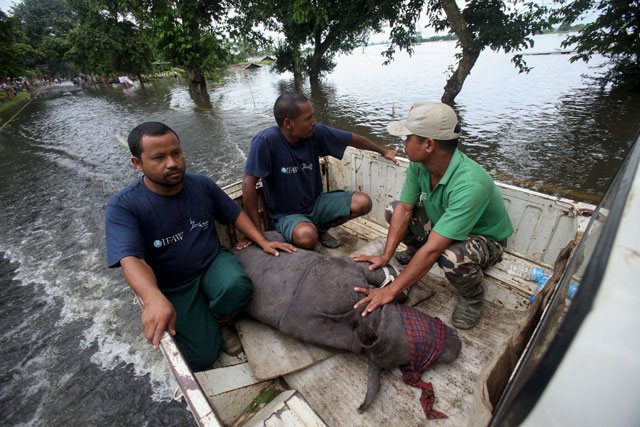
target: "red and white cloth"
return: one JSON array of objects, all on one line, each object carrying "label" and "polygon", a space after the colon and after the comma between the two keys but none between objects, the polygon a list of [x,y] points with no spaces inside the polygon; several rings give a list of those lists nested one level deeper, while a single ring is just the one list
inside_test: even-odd
[{"label": "red and white cloth", "polygon": [[422,381],[421,374],[441,355],[445,348],[445,328],[443,323],[439,318],[430,316],[411,307],[396,304],[400,313],[409,338],[411,361],[409,365],[399,367],[403,373],[403,381],[408,384],[422,389],[420,401],[427,419],[435,419],[448,418],[445,414],[432,408],[435,400],[432,384]]}]

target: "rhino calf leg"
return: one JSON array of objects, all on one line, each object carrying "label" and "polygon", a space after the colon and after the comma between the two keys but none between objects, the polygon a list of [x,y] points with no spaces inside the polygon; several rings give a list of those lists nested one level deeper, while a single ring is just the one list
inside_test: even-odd
[{"label": "rhino calf leg", "polygon": [[367,390],[364,402],[357,409],[358,413],[363,413],[368,405],[369,405],[376,395],[379,389],[380,383],[380,378],[381,368],[371,361],[369,361],[368,366],[368,375]]},{"label": "rhino calf leg", "polygon": [[458,336],[456,329],[445,325],[446,341],[446,346],[444,351],[436,361],[436,363],[450,363],[457,358],[461,350],[461,342]]},{"label": "rhino calf leg", "polygon": [[383,267],[377,268],[373,271],[369,270],[370,263],[366,262],[357,262],[358,266],[368,282],[372,285],[379,287],[388,285],[392,281],[399,275],[399,271],[394,267],[390,265]]}]

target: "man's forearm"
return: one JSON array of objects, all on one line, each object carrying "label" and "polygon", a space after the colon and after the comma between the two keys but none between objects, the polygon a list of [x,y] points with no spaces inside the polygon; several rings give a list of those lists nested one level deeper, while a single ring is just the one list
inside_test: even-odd
[{"label": "man's forearm", "polygon": [[141,319],[143,329],[146,339],[157,349],[163,334],[166,330],[172,335],[176,335],[175,325],[177,314],[172,304],[160,290],[158,287],[156,277],[150,266],[142,259],[133,256],[129,256],[120,260],[126,280],[134,291],[143,300],[144,308]]},{"label": "man's forearm", "polygon": [[124,274],[124,278],[132,289],[142,299],[143,303],[147,298],[155,296],[156,292],[160,292],[156,278],[156,277],[151,268],[144,260],[133,256],[128,256],[120,260],[120,264],[122,265],[122,271]]},{"label": "man's forearm", "polygon": [[352,139],[349,145],[355,148],[375,152],[383,156],[388,150],[384,148],[379,146],[371,141],[369,139],[355,133],[352,133]]},{"label": "man's forearm", "polygon": [[244,209],[251,220],[255,225],[260,230],[260,220],[258,208],[258,199],[256,186],[257,180],[250,176],[246,176],[243,180],[242,187],[243,201]]},{"label": "man's forearm", "polygon": [[432,230],[427,241],[415,254],[405,269],[392,283],[391,289],[396,295],[405,289],[409,287],[418,281],[427,274],[432,267],[437,261],[440,256],[454,241],[441,235]]},{"label": "man's forearm", "polygon": [[440,252],[430,250],[425,244],[421,249],[417,251],[407,266],[397,278],[391,283],[390,287],[396,296],[397,295],[417,282],[423,277],[425,276],[435,263],[440,255]]},{"label": "man's forearm", "polygon": [[240,215],[236,219],[233,223],[234,227],[241,231],[248,239],[254,242],[264,249],[265,246],[268,242],[262,232],[254,223],[245,212],[241,211]]},{"label": "man's forearm", "polygon": [[123,272],[125,279],[134,292],[140,297],[145,305],[152,299],[157,297],[162,294],[158,287],[156,278],[154,273],[150,266],[142,259],[133,256],[129,256],[122,259],[120,262],[123,268]]},{"label": "man's forearm", "polygon": [[392,216],[383,255],[387,261],[392,258],[393,254],[405,235],[413,212],[413,205],[404,206],[399,202]]}]

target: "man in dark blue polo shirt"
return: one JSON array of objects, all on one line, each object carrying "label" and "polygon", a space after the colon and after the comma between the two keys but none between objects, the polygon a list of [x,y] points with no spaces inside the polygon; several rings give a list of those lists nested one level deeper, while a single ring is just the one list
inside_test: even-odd
[{"label": "man in dark blue polo shirt", "polygon": [[[376,152],[397,164],[395,151],[382,148],[362,136],[330,127],[316,122],[311,104],[307,98],[297,93],[284,93],[275,102],[274,113],[277,124],[260,132],[252,141],[249,155],[245,167],[243,183],[243,201],[249,217],[259,226],[256,185],[261,178],[268,212],[276,230],[280,232],[287,241],[305,249],[312,249],[320,237],[321,243],[329,247],[338,247],[338,242],[325,232],[331,227],[368,213],[371,208],[371,198],[362,192],[338,191],[323,193],[319,161],[319,157],[329,155],[341,159],[347,146]],[[251,243],[244,241],[240,246]]]},{"label": "man in dark blue polo shirt", "polygon": [[224,224],[231,223],[266,252],[278,256],[277,248],[290,252],[296,249],[288,244],[267,241],[253,223],[219,186],[206,176],[185,172],[185,164],[178,136],[166,125],[156,122],[146,122],[133,129],[128,138],[133,164],[144,175],[112,197],[106,206],[106,235],[108,267],[122,266],[125,279],[144,303],[142,321],[145,337],[157,348],[164,330],[174,335],[178,346],[193,370],[205,370],[218,358],[222,345],[221,331],[211,312],[221,316],[234,314],[242,309],[250,300],[253,286],[251,281],[229,250],[221,246],[215,228],[214,220]]}]

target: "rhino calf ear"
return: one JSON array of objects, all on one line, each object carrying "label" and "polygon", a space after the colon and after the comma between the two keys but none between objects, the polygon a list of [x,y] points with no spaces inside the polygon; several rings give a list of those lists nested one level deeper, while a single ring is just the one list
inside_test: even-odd
[{"label": "rhino calf ear", "polygon": [[378,336],[376,332],[367,324],[365,319],[363,319],[359,310],[352,310],[351,314],[350,323],[353,329],[353,334],[355,338],[359,345],[363,348],[370,349],[378,340]]}]

